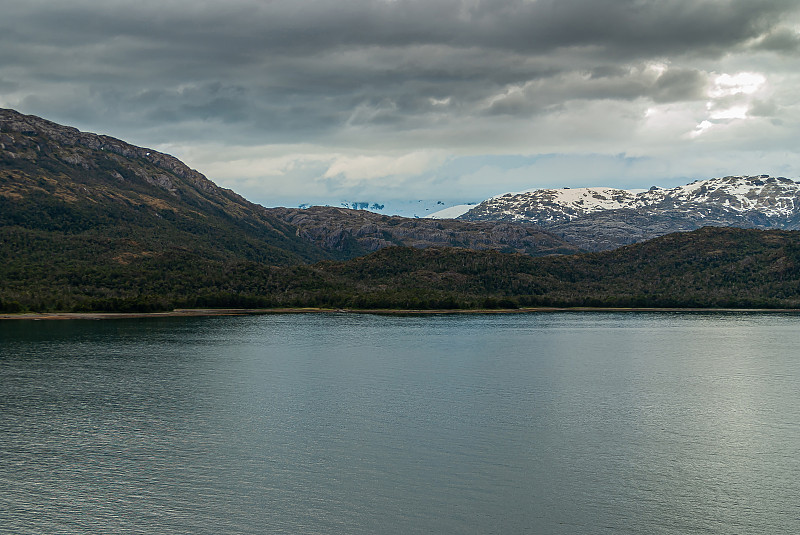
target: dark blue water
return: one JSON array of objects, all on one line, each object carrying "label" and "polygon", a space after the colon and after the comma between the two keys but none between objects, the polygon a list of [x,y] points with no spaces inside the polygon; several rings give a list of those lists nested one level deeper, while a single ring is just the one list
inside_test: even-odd
[{"label": "dark blue water", "polygon": [[554,313],[526,315],[395,317],[341,314],[85,321],[0,321],[0,529],[2,533],[248,533],[797,533],[800,529],[800,316],[786,314]]}]

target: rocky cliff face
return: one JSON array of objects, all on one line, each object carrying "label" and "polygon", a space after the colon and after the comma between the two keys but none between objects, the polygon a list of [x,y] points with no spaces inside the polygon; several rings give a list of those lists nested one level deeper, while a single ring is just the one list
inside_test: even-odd
[{"label": "rocky cliff face", "polygon": [[670,189],[626,190],[607,188],[544,189],[498,196],[483,202],[458,219],[472,221],[506,221],[535,223],[586,250],[605,250],[678,231],[687,231],[707,226],[726,226],[750,228],[798,229],[800,224],[800,184],[787,178],[760,176],[731,176],[701,181]]},{"label": "rocky cliff face", "polygon": [[418,248],[441,247],[459,247],[478,250],[496,249],[505,252],[516,252],[536,256],[552,254],[569,254],[579,252],[579,248],[533,225],[501,222],[472,222],[452,220],[413,219],[394,216],[388,216],[366,211],[329,207],[312,207],[307,209],[273,208],[269,212],[296,227],[298,235],[326,249],[339,251],[348,256],[356,256],[391,246],[409,246]]},{"label": "rocky cliff face", "polygon": [[217,186],[200,173],[190,168],[176,158],[154,150],[135,146],[108,136],[82,132],[72,127],[60,125],[32,115],[24,115],[9,109],[0,109],[0,156],[8,162],[15,160],[34,163],[54,159],[68,165],[81,168],[88,171],[118,166],[130,171],[133,176],[126,178],[120,169],[108,169],[108,176],[120,181],[139,180],[160,188],[176,197],[184,195],[209,197],[221,202],[223,198],[240,202],[244,200],[239,196]]}]

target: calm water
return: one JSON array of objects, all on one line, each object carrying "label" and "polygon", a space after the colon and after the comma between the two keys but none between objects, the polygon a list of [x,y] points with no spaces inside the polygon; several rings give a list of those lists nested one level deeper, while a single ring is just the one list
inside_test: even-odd
[{"label": "calm water", "polygon": [[423,317],[388,317],[344,314],[88,321],[0,321],[0,530],[4,533],[203,533],[797,533],[800,529],[800,316],[785,314],[553,313],[549,314]]}]

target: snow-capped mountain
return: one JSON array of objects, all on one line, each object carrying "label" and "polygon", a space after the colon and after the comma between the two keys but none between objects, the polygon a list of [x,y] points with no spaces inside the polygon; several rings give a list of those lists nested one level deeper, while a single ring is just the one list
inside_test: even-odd
[{"label": "snow-capped mountain", "polygon": [[730,176],[700,181],[670,189],[628,190],[598,187],[583,188],[541,189],[497,196],[484,201],[458,218],[466,220],[524,222],[536,224],[555,232],[589,250],[607,249],[677,231],[691,230],[704,226],[731,226],[749,228],[771,228],[800,229],[800,183],[784,177],[755,176]]},{"label": "snow-capped mountain", "polygon": [[760,175],[756,176],[731,176],[694,182],[690,184],[669,189],[629,190],[599,187],[551,189],[539,189],[518,193],[509,193],[491,198],[481,203],[462,215],[461,219],[526,221],[544,225],[573,220],[597,212],[609,210],[656,208],[674,209],[686,205],[707,204],[737,212],[757,211],[768,217],[792,217],[800,208],[800,184],[789,179]]},{"label": "snow-capped mountain", "polygon": [[728,209],[740,213],[755,211],[771,218],[790,218],[800,211],[800,183],[783,177],[770,177],[766,174],[757,176],[731,176],[694,182],[687,185],[665,190],[652,189],[637,196],[637,208],[657,205],[670,204],[676,207],[688,204],[706,204]]}]

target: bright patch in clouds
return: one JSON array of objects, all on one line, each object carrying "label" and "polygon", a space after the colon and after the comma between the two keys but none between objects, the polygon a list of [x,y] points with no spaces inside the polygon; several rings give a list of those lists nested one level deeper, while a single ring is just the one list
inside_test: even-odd
[{"label": "bright patch in clouds", "polygon": [[688,137],[693,138],[701,135],[709,129],[714,127],[714,123],[708,120],[704,120],[698,124],[693,131],[688,134]]},{"label": "bright patch in clouds", "polygon": [[359,155],[355,156],[337,156],[324,174],[324,178],[341,177],[350,182],[355,182],[389,176],[408,175],[420,174],[441,163],[443,155],[427,151],[421,151],[395,157],[382,155],[376,156]]},{"label": "bright patch in clouds", "polygon": [[714,111],[710,114],[710,118],[715,120],[738,119],[747,119],[748,107],[746,106],[733,106],[733,107],[721,110]]},{"label": "bright patch in clouds", "polygon": [[665,73],[668,69],[668,64],[661,62],[654,62],[647,65],[647,69],[656,74],[656,78],[660,76]]},{"label": "bright patch in clouds", "polygon": [[734,75],[726,74],[721,74],[714,79],[714,85],[708,94],[712,98],[718,98],[740,94],[750,95],[758,91],[766,83],[766,79],[762,74],[756,73],[742,72]]},{"label": "bright patch in clouds", "polygon": [[708,93],[709,99],[706,105],[707,114],[689,135],[690,138],[695,138],[732,121],[749,119],[749,112],[754,103],[756,94],[765,89],[767,80],[763,74],[751,72],[740,72],[736,74],[719,74],[713,80],[713,84]]}]

